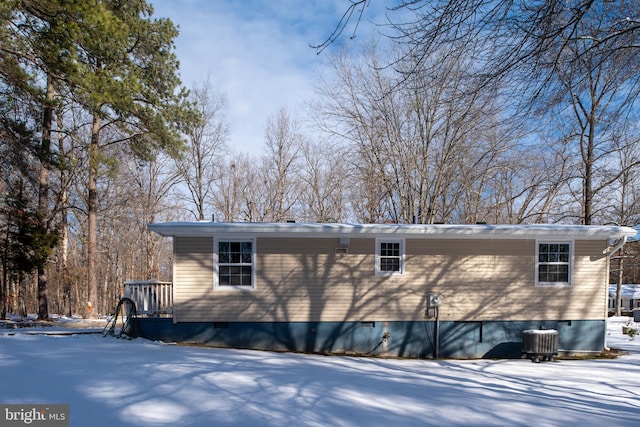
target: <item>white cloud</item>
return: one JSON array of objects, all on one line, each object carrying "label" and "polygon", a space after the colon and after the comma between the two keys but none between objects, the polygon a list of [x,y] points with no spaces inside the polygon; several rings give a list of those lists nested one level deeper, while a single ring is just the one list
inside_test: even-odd
[{"label": "white cloud", "polygon": [[339,18],[345,5],[344,1],[321,2],[193,1],[154,0],[155,17],[169,17],[181,30],[176,42],[176,52],[180,61],[182,79],[187,88],[202,84],[209,77],[213,90],[226,94],[227,112],[231,133],[229,143],[233,150],[258,153],[263,145],[264,126],[268,117],[285,104],[292,112],[301,107],[302,103],[313,95],[313,86],[318,78],[318,71],[327,62],[327,54],[319,55],[309,45],[328,35]]}]

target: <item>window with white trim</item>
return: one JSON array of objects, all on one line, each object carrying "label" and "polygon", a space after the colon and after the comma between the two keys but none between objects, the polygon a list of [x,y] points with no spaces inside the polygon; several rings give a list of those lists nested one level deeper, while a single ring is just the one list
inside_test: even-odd
[{"label": "window with white trim", "polygon": [[214,287],[218,289],[255,289],[255,243],[253,239],[215,239],[214,244]]},{"label": "window with white trim", "polygon": [[386,275],[400,275],[404,273],[404,240],[392,239],[380,239],[376,239],[376,259],[375,274],[383,276]]},{"label": "window with white trim", "polygon": [[536,257],[536,284],[541,285],[570,285],[572,272],[572,242],[537,242]]}]

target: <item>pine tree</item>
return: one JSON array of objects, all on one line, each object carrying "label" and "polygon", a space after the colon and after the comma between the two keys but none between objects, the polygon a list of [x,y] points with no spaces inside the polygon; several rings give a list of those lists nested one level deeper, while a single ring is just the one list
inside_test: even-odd
[{"label": "pine tree", "polygon": [[[46,235],[52,229],[55,210],[50,198],[49,171],[58,164],[51,150],[51,139],[59,94],[64,93],[93,116],[91,136],[86,148],[89,160],[87,175],[88,189],[88,302],[97,308],[96,255],[98,195],[97,191],[98,169],[103,158],[102,150],[109,145],[124,143],[139,157],[150,158],[158,150],[164,150],[175,156],[182,150],[181,126],[198,118],[187,100],[187,92],[181,85],[178,74],[178,62],[173,51],[177,30],[169,19],[152,19],[153,8],[143,0],[122,1],[118,0],[34,0],[27,2],[14,0],[2,2],[0,9],[0,85],[11,88],[31,103],[32,116],[24,121],[39,123],[40,135],[32,147],[40,164],[37,203],[38,228]],[[39,318],[47,319],[47,280],[44,269],[38,270]],[[44,250],[49,243],[41,241]],[[106,138],[105,128],[111,129]]]},{"label": "pine tree", "polygon": [[[88,258],[87,262],[88,310],[98,309],[98,296],[95,269],[97,252],[98,170],[102,156],[102,150],[105,146],[125,142],[135,154],[142,158],[150,158],[156,150],[161,149],[175,155],[181,151],[183,144],[179,131],[182,125],[197,119],[197,115],[187,101],[187,91],[182,87],[178,75],[178,62],[173,51],[173,39],[179,34],[169,19],[151,19],[152,7],[143,0],[134,0],[129,2],[113,1],[85,2],[70,14],[71,20],[68,25],[78,24],[77,56],[79,61],[78,77],[72,89],[77,98],[93,116],[91,137],[88,148],[89,167],[88,174]],[[107,126],[117,130],[118,139],[105,139],[103,131]]]}]

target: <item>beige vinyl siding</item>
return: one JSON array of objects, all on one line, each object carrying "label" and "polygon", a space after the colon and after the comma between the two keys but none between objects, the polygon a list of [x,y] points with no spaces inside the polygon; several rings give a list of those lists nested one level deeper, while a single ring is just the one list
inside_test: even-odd
[{"label": "beige vinyl siding", "polygon": [[175,244],[176,251],[175,284],[176,321],[313,321],[424,320],[427,293],[442,293],[441,320],[458,320],[602,319],[605,313],[606,259],[602,254],[606,241],[576,241],[574,247],[573,286],[535,286],[535,240],[415,239],[406,239],[405,274],[400,276],[375,277],[375,238],[350,238],[347,255],[335,255],[338,238],[256,238],[256,289],[252,291],[213,290],[213,238],[178,238]]},{"label": "beige vinyl siding", "polygon": [[184,315],[193,320],[195,312],[197,317],[207,318],[207,304],[210,306],[215,303],[211,298],[211,291],[213,287],[213,239],[209,237],[174,237],[174,266],[173,270],[174,296],[174,321],[181,321]]}]

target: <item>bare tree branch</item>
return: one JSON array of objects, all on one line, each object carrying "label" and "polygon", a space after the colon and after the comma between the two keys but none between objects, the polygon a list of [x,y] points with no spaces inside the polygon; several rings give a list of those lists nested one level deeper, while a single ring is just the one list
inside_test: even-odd
[{"label": "bare tree branch", "polygon": [[349,23],[352,19],[354,13],[357,14],[355,27],[351,36],[351,39],[355,38],[357,31],[365,10],[371,0],[349,0],[350,4],[347,9],[343,14],[333,31],[326,40],[319,44],[315,45],[310,44],[311,48],[315,49],[318,55],[322,53],[326,48],[334,43],[342,34]]}]

